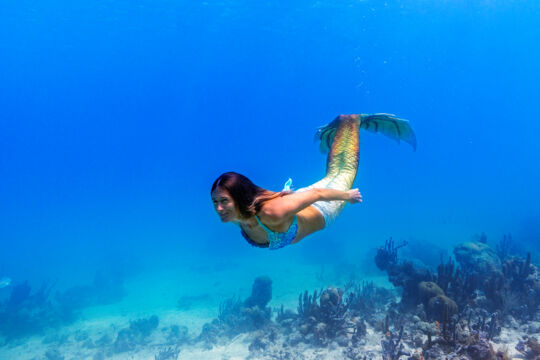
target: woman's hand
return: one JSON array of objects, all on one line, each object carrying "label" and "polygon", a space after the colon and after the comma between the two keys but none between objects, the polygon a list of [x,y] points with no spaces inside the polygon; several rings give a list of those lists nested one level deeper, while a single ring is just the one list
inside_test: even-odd
[{"label": "woman's hand", "polygon": [[346,192],[348,197],[347,201],[352,204],[358,203],[362,202],[362,196],[358,189],[352,189],[347,191]]}]

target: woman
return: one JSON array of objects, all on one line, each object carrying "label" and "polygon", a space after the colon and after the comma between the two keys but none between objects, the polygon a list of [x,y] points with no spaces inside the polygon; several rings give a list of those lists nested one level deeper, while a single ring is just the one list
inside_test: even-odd
[{"label": "woman", "polygon": [[214,206],[222,222],[234,222],[240,226],[242,235],[251,245],[263,248],[276,249],[298,242],[305,237],[330,225],[341,212],[347,202],[355,204],[363,201],[358,189],[351,189],[357,172],[359,155],[359,128],[382,133],[398,141],[403,140],[416,147],[415,136],[408,122],[388,114],[339,115],[332,123],[318,129],[316,136],[321,142],[321,151],[326,152],[329,148],[326,177],[310,186],[293,192],[286,189],[280,192],[273,192],[257,186],[244,176],[233,172],[224,173],[212,184],[211,195]]}]

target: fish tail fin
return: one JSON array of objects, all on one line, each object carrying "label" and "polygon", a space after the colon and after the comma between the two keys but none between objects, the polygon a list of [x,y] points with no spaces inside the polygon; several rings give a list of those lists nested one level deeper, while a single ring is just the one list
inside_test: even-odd
[{"label": "fish tail fin", "polygon": [[403,141],[409,144],[416,150],[416,136],[408,120],[397,118],[394,114],[377,113],[372,115],[364,114],[360,115],[360,128],[372,132],[378,132],[398,142]]},{"label": "fish tail fin", "polygon": [[[355,115],[358,119],[360,129],[364,129],[371,132],[379,132],[388,137],[395,140],[399,143],[401,140],[409,143],[416,151],[416,137],[412,128],[407,120],[401,119],[392,114],[380,113],[374,114],[363,114]],[[328,153],[334,140],[341,118],[342,117],[338,117],[330,123],[317,129],[315,136],[315,141],[320,140],[319,148],[322,153]]]}]

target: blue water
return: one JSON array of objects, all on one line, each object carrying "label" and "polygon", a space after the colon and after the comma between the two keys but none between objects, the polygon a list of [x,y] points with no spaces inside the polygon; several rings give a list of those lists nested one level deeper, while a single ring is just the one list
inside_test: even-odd
[{"label": "blue water", "polygon": [[[312,265],[368,262],[371,251],[390,237],[448,250],[484,231],[492,246],[509,232],[522,249],[536,254],[540,245],[539,88],[540,38],[539,1],[287,1],[265,2],[237,1],[84,1],[2,1],[0,11],[0,275],[10,277],[14,284],[27,280],[36,287],[45,279],[58,279],[57,289],[90,282],[97,269],[121,266],[124,272],[143,276],[158,272],[174,275],[189,264],[209,269],[210,278],[215,264],[238,264],[237,275],[249,279],[259,274],[246,265],[255,258],[261,268],[270,271],[292,259]],[[296,189],[324,177],[326,159],[313,142],[314,130],[340,114],[389,112],[409,120],[418,138],[418,151],[377,134],[362,133],[359,172],[355,183],[364,196],[364,204],[347,207],[334,226],[285,249],[270,253],[247,245],[234,225],[222,225],[214,211],[209,194],[211,184],[223,171],[240,171],[260,186],[277,191],[290,176]],[[223,288],[236,292],[234,273]],[[249,289],[251,279],[240,285]]]}]

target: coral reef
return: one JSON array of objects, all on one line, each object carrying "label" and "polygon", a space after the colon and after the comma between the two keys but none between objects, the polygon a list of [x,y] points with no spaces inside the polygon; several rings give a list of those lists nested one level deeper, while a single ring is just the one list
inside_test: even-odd
[{"label": "coral reef", "polygon": [[94,305],[104,305],[120,301],[125,294],[123,286],[123,281],[120,277],[109,276],[101,272],[97,272],[92,285],[84,286],[76,286],[58,293],[52,298],[51,293],[57,282],[44,282],[36,292],[32,292],[31,286],[26,282],[14,285],[8,298],[0,306],[0,334],[7,342],[28,336],[43,333],[46,329],[55,328],[71,323],[78,319],[83,308]]},{"label": "coral reef", "polygon": [[[322,346],[327,346],[330,341],[338,339],[342,344],[347,342],[346,336],[348,328],[345,316],[351,301],[343,302],[343,290],[335,288],[330,288],[321,292],[318,296],[316,291],[312,296],[305,292],[303,296],[300,294],[298,309],[298,327],[305,341]],[[356,336],[361,336],[365,331],[365,327],[360,321],[356,321],[354,329],[355,333],[360,333]]]},{"label": "coral reef", "polygon": [[175,360],[177,359],[180,352],[180,350],[178,347],[172,348],[174,347],[169,347],[162,350],[157,354],[155,355],[154,359],[157,360]]},{"label": "coral reef", "polygon": [[380,270],[385,270],[388,274],[388,278],[391,283],[402,290],[402,298],[401,302],[403,306],[409,309],[413,309],[423,301],[419,295],[418,286],[420,282],[428,282],[432,280],[432,276],[427,268],[415,268],[412,262],[407,261],[399,262],[397,256],[397,250],[401,247],[406,246],[407,242],[396,247],[392,239],[386,240],[385,247],[380,247],[375,258],[375,261]]},{"label": "coral reef", "polygon": [[523,341],[519,341],[517,345],[516,346],[516,350],[517,350],[526,358],[524,359],[539,360],[540,358],[540,345],[537,340],[533,338],[530,338]]},{"label": "coral reef", "polygon": [[399,335],[396,336],[393,332],[389,331],[385,334],[385,338],[381,342],[382,352],[382,356],[383,360],[398,360],[402,356],[410,356],[410,352],[405,351],[403,343],[401,341],[403,334],[403,326],[399,331]]},{"label": "coral reef", "polygon": [[148,336],[158,327],[159,319],[156,315],[150,317],[137,320],[130,323],[130,326],[119,331],[115,340],[112,346],[112,350],[114,353],[118,353],[135,350],[138,346],[144,345]]},{"label": "coral reef", "polygon": [[226,342],[239,334],[260,329],[270,324],[271,310],[267,305],[271,299],[272,293],[271,286],[273,285],[269,277],[262,276],[255,279],[252,288],[252,294],[244,301],[234,297],[226,300],[220,304],[218,317],[211,322],[204,325],[201,333],[196,340],[204,343],[207,348],[212,348],[215,344]]},{"label": "coral reef", "polygon": [[[261,312],[261,308],[268,309],[267,305],[271,299],[271,281],[267,278],[257,278],[253,285],[251,296],[243,301],[237,298],[232,298],[222,303],[218,317],[211,322],[204,325],[201,333],[194,341],[203,343],[207,348],[224,343],[242,334],[250,335],[249,359],[304,359],[306,349],[331,348],[342,357],[350,359],[364,359],[373,358],[371,352],[358,352],[365,340],[368,323],[379,325],[388,307],[396,297],[394,292],[374,286],[373,283],[349,283],[346,289],[331,287],[311,293],[306,291],[299,294],[297,311],[281,307],[276,313],[275,320],[272,320],[266,310]],[[260,312],[254,318],[253,308]]]},{"label": "coral reef", "polygon": [[496,252],[500,260],[503,261],[514,251],[514,245],[511,234],[507,234],[509,235],[504,235],[503,237],[496,246]]},{"label": "coral reef", "polygon": [[480,276],[488,276],[494,272],[499,272],[501,268],[501,261],[495,251],[485,243],[481,242],[467,242],[457,245],[454,249],[454,255],[456,259],[460,264],[464,272],[477,274]]},{"label": "coral reef", "polygon": [[[265,275],[254,279],[249,296],[244,299],[232,297],[220,303],[216,318],[205,324],[197,336],[191,337],[186,326],[168,324],[158,329],[160,320],[157,316],[133,320],[122,329],[112,325],[109,331],[92,337],[86,329],[68,333],[58,330],[48,332],[42,339],[43,348],[36,359],[58,360],[70,355],[60,346],[77,344],[83,357],[99,360],[114,357],[135,357],[139,351],[158,360],[175,360],[193,348],[218,351],[231,344],[242,345],[248,359],[256,360],[285,359],[414,360],[433,359],[464,360],[510,360],[510,351],[526,359],[540,359],[540,347],[535,336],[540,336],[540,273],[533,263],[531,253],[524,257],[513,255],[506,244],[510,239],[505,237],[496,252],[491,249],[485,236],[479,236],[480,241],[459,244],[454,252],[456,259],[441,260],[436,268],[429,268],[398,257],[398,250],[407,244],[396,245],[391,238],[376,252],[375,265],[387,273],[392,289],[385,289],[351,276],[348,283],[343,275],[339,286],[326,286],[319,290],[306,290],[298,294],[298,303],[294,309],[272,308],[272,280]],[[46,283],[34,293],[28,283],[15,285],[0,306],[0,334],[5,338],[39,334],[45,325],[53,329],[77,318],[81,309],[90,304],[114,301],[123,295],[121,291],[107,293],[106,289],[115,283],[100,279],[90,286],[79,286],[51,297],[52,283]],[[190,296],[181,298],[177,306],[185,310],[195,302],[205,300],[208,295]],[[104,290],[99,296],[90,294],[99,282]],[[321,271],[320,278],[330,278]]]},{"label": "coral reef", "polygon": [[64,318],[63,313],[60,308],[51,301],[49,296],[51,291],[55,284],[46,282],[33,294],[31,287],[26,281],[24,283],[13,286],[11,293],[5,302],[0,303],[0,334],[7,342],[16,339],[31,335],[43,333],[46,328],[58,328],[62,323]]},{"label": "coral reef", "polygon": [[[400,261],[397,256],[397,249],[391,240],[386,241],[385,246],[379,249],[375,261],[379,267],[387,272],[390,282],[402,290],[402,298],[395,311],[391,307],[387,319],[393,317],[401,324],[414,322],[414,326],[406,326],[406,330],[396,338],[413,347],[421,347],[423,359],[453,358],[482,359],[501,359],[508,358],[507,350],[494,351],[491,341],[500,335],[502,328],[506,326],[514,328],[520,325],[515,322],[525,323],[537,318],[540,305],[540,277],[537,268],[531,262],[530,253],[525,259],[509,255],[509,239],[505,237],[498,249],[498,254],[489,247],[486,240],[459,244],[454,250],[459,267],[450,258],[446,264],[441,262],[435,275],[425,268],[415,268],[409,261]],[[533,356],[535,345],[534,340],[528,340],[519,344],[519,350],[527,356]],[[386,358],[390,358],[399,345],[395,342],[385,342],[384,347],[389,353]],[[428,339],[424,341],[414,333],[421,333]],[[392,311],[402,313],[401,317],[392,315]],[[388,329],[388,321],[382,329]],[[394,337],[394,332],[386,335]],[[412,291],[415,286],[417,291]],[[411,314],[415,314],[411,320]]]}]

